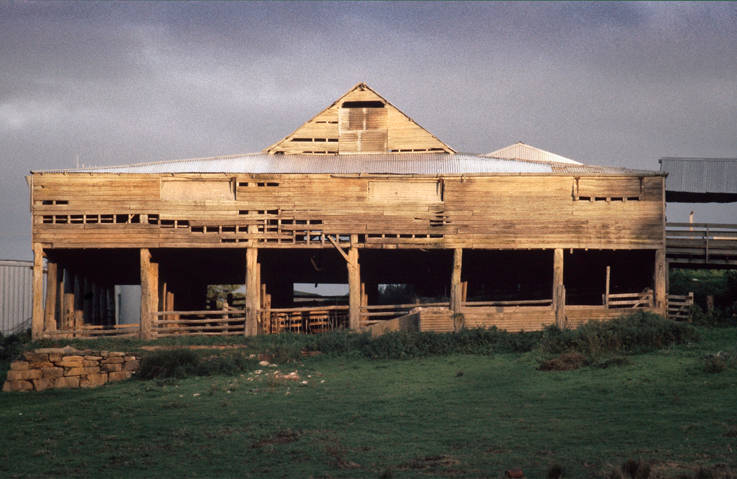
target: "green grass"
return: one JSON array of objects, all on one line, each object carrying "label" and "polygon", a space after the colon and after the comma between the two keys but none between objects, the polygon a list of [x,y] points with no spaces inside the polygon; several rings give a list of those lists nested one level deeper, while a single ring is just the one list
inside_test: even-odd
[{"label": "green grass", "polygon": [[649,461],[666,477],[718,464],[737,472],[737,367],[710,374],[704,370],[704,356],[721,351],[737,351],[737,328],[701,329],[701,341],[628,357],[624,365],[606,368],[588,367],[572,371],[544,372],[536,369],[544,356],[539,350],[522,353],[432,356],[402,360],[374,360],[358,357],[324,355],[277,367],[282,373],[297,370],[308,385],[280,381],[252,371],[237,375],[154,381],[133,380],[93,390],[0,393],[0,477],[326,477],[502,477],[505,469],[521,467],[529,478],[545,477],[548,466],[562,464],[568,477],[602,477],[609,468],[630,459]]}]

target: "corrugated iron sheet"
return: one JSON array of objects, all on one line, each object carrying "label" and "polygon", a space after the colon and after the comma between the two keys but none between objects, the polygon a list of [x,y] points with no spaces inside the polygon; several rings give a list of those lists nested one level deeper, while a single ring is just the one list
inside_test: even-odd
[{"label": "corrugated iron sheet", "polygon": [[489,157],[509,159],[514,159],[545,163],[559,163],[580,165],[581,163],[571,159],[521,142],[516,143],[489,153],[483,156]]},{"label": "corrugated iron sheet", "polygon": [[32,295],[33,261],[0,260],[0,332],[4,335],[15,333],[30,326],[30,321],[32,314]]},{"label": "corrugated iron sheet", "polygon": [[110,173],[198,173],[221,172],[225,173],[328,174],[423,174],[427,175],[444,174],[489,173],[548,173],[552,171],[550,165],[463,154],[388,154],[301,155],[280,155],[250,154],[246,155],[125,165],[121,166],[99,167],[63,171]]},{"label": "corrugated iron sheet", "polygon": [[737,194],[737,158],[689,158],[667,157],[660,159],[661,171],[668,174],[666,182],[666,190],[675,192]]}]

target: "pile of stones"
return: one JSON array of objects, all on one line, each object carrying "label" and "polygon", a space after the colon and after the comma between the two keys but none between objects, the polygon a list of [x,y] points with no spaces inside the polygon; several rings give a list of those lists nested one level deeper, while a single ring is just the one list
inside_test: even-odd
[{"label": "pile of stones", "polygon": [[21,360],[12,361],[2,391],[42,391],[47,389],[68,388],[90,388],[128,379],[136,372],[140,364],[140,358],[132,354],[121,352],[79,350],[69,347],[63,348],[46,348],[25,352]]}]

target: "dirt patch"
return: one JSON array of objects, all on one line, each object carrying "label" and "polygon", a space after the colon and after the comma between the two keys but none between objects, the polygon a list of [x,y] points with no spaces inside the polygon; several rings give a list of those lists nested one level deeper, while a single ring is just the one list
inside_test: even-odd
[{"label": "dirt patch", "polygon": [[581,354],[576,352],[569,352],[548,360],[541,362],[538,369],[544,371],[561,371],[574,370],[586,365],[588,360]]},{"label": "dirt patch", "polygon": [[426,456],[422,458],[417,458],[407,463],[400,465],[399,469],[407,470],[408,469],[433,471],[441,469],[447,469],[460,464],[460,460],[448,455],[437,455],[435,456]]},{"label": "dirt patch", "polygon": [[290,443],[297,441],[301,437],[301,433],[290,429],[279,431],[275,434],[262,439],[256,442],[251,446],[254,448],[260,448],[265,446]]}]

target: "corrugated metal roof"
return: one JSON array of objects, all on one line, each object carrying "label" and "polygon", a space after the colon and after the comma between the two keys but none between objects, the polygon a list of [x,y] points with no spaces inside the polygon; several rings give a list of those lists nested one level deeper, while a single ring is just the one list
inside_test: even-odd
[{"label": "corrugated metal roof", "polygon": [[429,153],[391,154],[285,155],[272,155],[254,153],[249,154],[111,166],[101,166],[76,169],[35,171],[41,173],[181,173],[232,173],[279,174],[385,174],[408,175],[520,174],[607,175],[631,175],[645,176],[661,174],[653,171],[623,169],[577,164],[550,163],[494,158],[471,154],[433,154]]},{"label": "corrugated metal roof", "polygon": [[575,164],[580,165],[581,163],[571,159],[521,142],[516,143],[489,153],[482,156],[490,157],[519,160],[547,163],[552,163]]},{"label": "corrugated metal roof", "polygon": [[105,166],[62,171],[73,172],[121,173],[199,173],[220,172],[224,173],[331,174],[421,174],[428,175],[445,174],[496,173],[551,173],[552,169],[550,165],[462,154],[434,154],[428,153],[406,154],[353,154],[331,155],[269,155],[260,153],[235,156],[207,158],[114,166]]},{"label": "corrugated metal roof", "polygon": [[737,158],[694,158],[666,157],[660,159],[661,171],[667,173],[666,191],[705,194],[737,194]]}]

